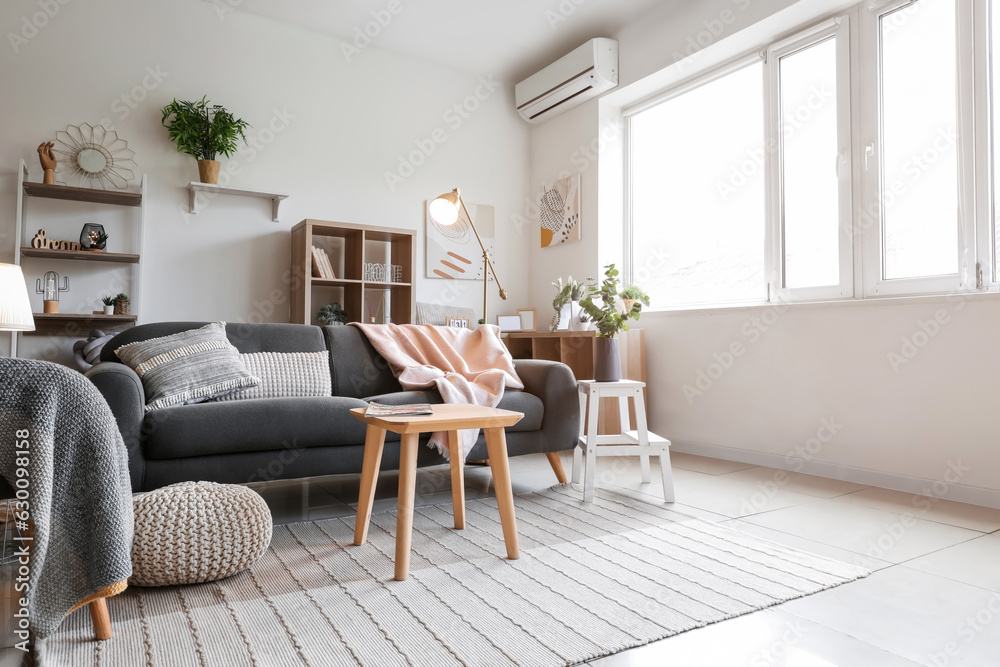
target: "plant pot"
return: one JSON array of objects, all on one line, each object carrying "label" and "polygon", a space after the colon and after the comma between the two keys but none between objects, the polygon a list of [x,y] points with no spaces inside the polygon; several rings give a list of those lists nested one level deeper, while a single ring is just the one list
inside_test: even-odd
[{"label": "plant pot", "polygon": [[116,299],[114,303],[113,310],[113,315],[130,315],[130,300],[126,300]]},{"label": "plant pot", "polygon": [[221,162],[214,160],[198,160],[199,176],[201,182],[208,184],[217,184],[221,166]]},{"label": "plant pot", "polygon": [[113,304],[111,305],[107,305],[103,307],[104,313],[106,316],[114,315],[115,307]]},{"label": "plant pot", "polygon": [[623,299],[625,310],[625,314],[627,315],[631,312],[636,301],[635,299]]},{"label": "plant pot", "polygon": [[617,338],[599,337],[595,339],[594,379],[599,382],[610,382],[617,381],[622,379],[619,351],[619,342]]}]

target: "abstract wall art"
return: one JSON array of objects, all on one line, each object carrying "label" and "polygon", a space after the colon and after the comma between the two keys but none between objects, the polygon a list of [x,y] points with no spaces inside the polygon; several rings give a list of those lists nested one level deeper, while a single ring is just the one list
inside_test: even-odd
[{"label": "abstract wall art", "polygon": [[[426,277],[466,280],[479,280],[483,279],[484,265],[481,249],[470,225],[463,212],[456,223],[450,226],[440,225],[426,212]],[[466,203],[466,207],[482,239],[483,244],[492,258],[495,252],[495,210],[493,206]]]},{"label": "abstract wall art", "polygon": [[581,175],[577,174],[556,181],[544,188],[540,204],[541,248],[557,246],[568,242],[581,240],[580,217],[580,193]]}]

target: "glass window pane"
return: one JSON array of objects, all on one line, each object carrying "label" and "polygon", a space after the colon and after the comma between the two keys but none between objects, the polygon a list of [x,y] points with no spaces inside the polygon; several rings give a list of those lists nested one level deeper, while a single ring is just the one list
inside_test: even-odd
[{"label": "glass window pane", "polygon": [[766,297],[764,270],[764,177],[762,64],[753,64],[633,116],[630,124],[633,278],[649,292],[655,306],[670,307],[688,304],[762,300]]},{"label": "glass window pane", "polygon": [[828,286],[840,284],[839,257],[840,239],[837,164],[838,151],[836,77],[836,38],[830,39],[784,57],[779,61],[782,144],[782,199],[784,231],[785,286],[789,288]]},{"label": "glass window pane", "polygon": [[958,195],[956,83],[956,23],[955,0],[919,0],[884,16],[880,20],[881,60],[884,277],[890,279],[951,274],[958,272]]}]

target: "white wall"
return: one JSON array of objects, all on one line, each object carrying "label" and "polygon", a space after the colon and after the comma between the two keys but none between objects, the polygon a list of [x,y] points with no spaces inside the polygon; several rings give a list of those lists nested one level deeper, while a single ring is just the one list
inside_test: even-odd
[{"label": "white wall", "polygon": [[[1000,363],[993,334],[1000,319],[1000,300],[979,295],[976,300],[920,299],[857,303],[643,314],[640,325],[646,330],[648,388],[653,430],[673,440],[677,449],[809,470],[825,475],[917,491],[927,489],[926,480],[942,480],[952,461],[965,466],[960,481],[944,490],[949,497],[1000,506],[1000,427],[991,408],[997,404]],[[602,264],[621,257],[621,133],[615,129],[616,105],[644,97],[667,82],[725,56],[734,41],[747,51],[788,27],[830,11],[839,3],[817,1],[752,3],[718,0],[708,3],[673,4],[618,33],[623,84],[634,84],[531,129],[531,187],[535,191],[564,172],[583,171],[583,241],[550,249],[531,248],[534,307],[549,314],[553,280],[562,275],[595,275]],[[921,324],[934,319],[939,310],[947,321],[908,362],[894,369],[887,355],[903,353],[904,337],[922,343]],[[582,147],[602,150],[598,160],[576,160]],[[698,389],[699,372],[718,377],[701,379],[702,394],[684,393],[685,384]],[[836,434],[820,430],[824,419],[834,419]],[[735,342],[743,353],[729,362],[727,355]]]},{"label": "white wall", "polygon": [[[26,158],[33,180],[41,180],[35,147],[68,125],[109,119],[135,152],[140,171],[149,174],[142,313],[144,321],[222,319],[288,321],[288,302],[273,304],[272,293],[288,295],[283,275],[290,268],[289,228],[306,217],[419,230],[417,300],[453,302],[481,310],[480,283],[423,278],[424,200],[459,185],[470,202],[495,205],[498,223],[497,266],[512,299],[509,310],[526,303],[528,280],[525,262],[527,233],[505,224],[527,197],[528,130],[514,113],[510,90],[500,87],[489,93],[477,76],[368,47],[348,63],[336,39],[237,11],[219,13],[214,4],[196,0],[155,3],[119,1],[52,3],[60,11],[15,51],[9,36],[0,47],[0,119],[0,261],[12,261],[17,160]],[[194,159],[176,152],[160,123],[159,109],[173,98],[192,99],[205,95],[250,122],[262,148],[222,162],[239,164],[230,186],[288,193],[278,225],[270,220],[269,206],[262,200],[218,196],[197,216],[187,215],[187,182],[198,179]],[[71,276],[71,291],[63,297],[63,312],[87,312],[97,307],[97,296],[117,286],[80,264],[26,260],[29,285],[49,267]],[[68,208],[63,203],[29,200],[28,238],[44,226],[52,237],[75,240],[84,221],[103,220],[99,207]],[[437,127],[445,137],[404,182],[391,191],[384,176],[428,140]],[[0,33],[16,33],[41,10],[38,2],[15,0],[0,4]],[[67,361],[69,340],[22,336],[22,355]],[[463,118],[447,111],[467,99],[476,109]],[[108,249],[124,251],[122,235],[113,236]],[[490,312],[498,313],[499,300],[494,294]],[[132,95],[134,110],[119,100]],[[34,307],[41,311],[40,297],[31,294]],[[147,67],[162,73],[150,78]]]}]

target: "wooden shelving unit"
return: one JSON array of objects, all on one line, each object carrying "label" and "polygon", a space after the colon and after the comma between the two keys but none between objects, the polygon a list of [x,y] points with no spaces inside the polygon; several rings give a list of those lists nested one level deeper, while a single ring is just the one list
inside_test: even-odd
[{"label": "wooden shelving unit", "polygon": [[[132,265],[129,292],[135,314],[124,316],[83,313],[34,314],[36,330],[26,335],[73,336],[85,337],[91,328],[99,328],[108,333],[122,331],[135,325],[140,319],[142,302],[141,291],[141,256],[143,251],[145,200],[147,177],[142,175],[138,192],[93,189],[27,181],[29,174],[25,161],[20,159],[18,171],[14,263],[22,266],[22,259],[66,261]],[[132,208],[136,209],[132,253],[119,253],[41,249],[30,247],[25,224],[25,197]],[[34,278],[40,276],[43,271],[35,270],[38,265],[32,264],[32,270],[23,269],[30,288]],[[11,356],[16,356],[19,333],[12,334]]]},{"label": "wooden shelving unit", "polygon": [[90,329],[98,328],[107,333],[116,333],[134,326],[137,319],[137,315],[106,315],[90,314],[34,313],[36,330],[31,332],[25,332],[25,335],[36,335],[85,337]]},{"label": "wooden shelving unit", "polygon": [[[506,345],[514,359],[541,359],[561,362],[569,366],[578,380],[591,379],[594,373],[594,352],[596,337],[596,331],[561,331],[545,332],[513,332],[506,334]],[[633,328],[618,335],[623,378],[645,382],[645,339],[643,329]],[[606,398],[601,401],[601,434],[618,433],[620,423],[617,399]],[[630,416],[634,421],[634,409],[630,400]]]},{"label": "wooden shelving unit", "polygon": [[22,186],[25,195],[35,197],[81,202],[87,202],[113,205],[138,207],[142,205],[142,193],[101,190],[60,185],[52,185],[23,181]]},{"label": "wooden shelving unit", "polygon": [[[416,265],[416,231],[307,219],[292,228],[291,261],[293,280],[291,294],[291,319],[293,323],[316,324],[315,315],[321,305],[337,302],[343,306],[350,321],[368,321],[368,307],[374,314],[382,297],[388,292],[388,320],[396,324],[411,323],[415,320],[415,297],[414,280]],[[403,281],[387,283],[363,280],[363,267],[367,262],[385,262],[386,253],[390,263],[402,266]],[[327,247],[329,253],[333,246],[337,246],[337,252],[329,254],[343,259],[335,262],[336,279],[323,279],[312,276],[312,245]],[[368,252],[376,245],[382,246],[382,253]]]},{"label": "wooden shelving unit", "polygon": [[105,252],[59,250],[40,249],[29,247],[22,247],[20,253],[22,257],[28,257],[61,260],[86,261],[131,264],[138,263],[140,258],[138,254],[111,253]]}]

